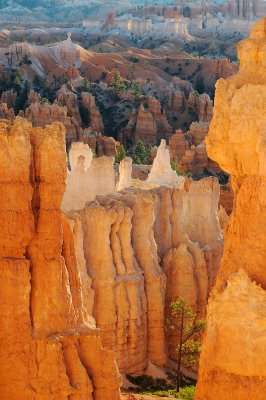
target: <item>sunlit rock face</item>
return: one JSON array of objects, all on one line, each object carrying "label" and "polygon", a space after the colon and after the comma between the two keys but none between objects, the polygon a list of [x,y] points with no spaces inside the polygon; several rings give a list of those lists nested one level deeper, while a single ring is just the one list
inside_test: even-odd
[{"label": "sunlit rock face", "polygon": [[132,184],[132,159],[129,157],[127,157],[121,161],[119,165],[119,181],[117,186],[117,190],[120,191],[126,188],[129,188]]},{"label": "sunlit rock face", "polygon": [[178,189],[162,187],[150,190],[130,188],[117,193],[96,197],[94,201],[86,203],[84,209],[66,214],[68,219],[75,222],[74,236],[76,251],[87,267],[81,271],[85,288],[89,285],[83,276],[87,276],[95,294],[93,312],[97,325],[101,330],[101,338],[104,346],[115,351],[120,372],[142,373],[148,365],[149,361],[160,366],[166,366],[169,356],[174,357],[168,348],[171,338],[165,335],[165,321],[167,305],[179,296],[186,296],[199,317],[205,316],[208,293],[213,284],[218,269],[223,247],[223,239],[217,215],[219,195],[219,185],[217,179],[209,178],[198,182],[187,181],[184,188]]},{"label": "sunlit rock face", "polygon": [[98,158],[94,158],[91,150],[89,146],[81,142],[77,142],[72,144],[69,154],[70,164],[70,169],[67,174],[66,183],[66,191],[63,198],[62,205],[62,211],[67,212],[73,210],[80,210],[85,206],[86,202],[94,200],[95,196],[98,195],[113,194],[116,190],[115,183],[114,158],[105,156]]},{"label": "sunlit rock face", "polygon": [[236,400],[264,400],[266,391],[266,338],[265,334],[266,324],[266,284],[265,265],[266,243],[266,153],[265,137],[266,117],[265,109],[266,99],[265,49],[266,29],[266,17],[255,24],[249,39],[241,41],[238,46],[238,53],[240,61],[240,70],[238,74],[226,80],[218,80],[215,100],[214,115],[207,140],[207,147],[210,157],[218,162],[223,169],[231,174],[235,196],[233,212],[225,231],[225,249],[220,271],[208,307],[207,329],[201,357],[199,379],[196,396],[196,400]]},{"label": "sunlit rock face", "polygon": [[166,140],[162,139],[159,148],[158,146],[157,154],[154,160],[152,168],[147,180],[147,184],[152,184],[158,186],[181,187],[184,182],[184,177],[178,177],[175,171],[171,168],[170,159],[170,155],[169,151],[166,147]]},{"label": "sunlit rock face", "polygon": [[60,209],[60,205],[65,188],[66,169],[65,130],[61,124],[54,124],[44,129],[32,128],[31,123],[18,117],[14,123],[3,120],[0,124],[0,222],[0,297],[1,301],[0,320],[1,324],[0,379],[0,399],[32,400],[66,400],[71,399],[88,400],[118,400],[120,396],[119,390],[120,380],[113,352],[102,348],[101,340],[91,313],[94,294],[88,279],[86,290],[82,288],[81,279],[82,270],[81,265],[82,259],[75,255],[73,237],[70,225]]}]

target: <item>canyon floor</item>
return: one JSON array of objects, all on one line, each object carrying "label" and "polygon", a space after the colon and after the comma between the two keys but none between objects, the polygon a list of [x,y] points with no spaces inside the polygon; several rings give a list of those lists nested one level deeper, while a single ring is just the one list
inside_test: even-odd
[{"label": "canyon floor", "polygon": [[175,398],[171,396],[169,397],[159,397],[156,395],[148,395],[130,394],[122,394],[122,400],[164,400],[171,399]]}]

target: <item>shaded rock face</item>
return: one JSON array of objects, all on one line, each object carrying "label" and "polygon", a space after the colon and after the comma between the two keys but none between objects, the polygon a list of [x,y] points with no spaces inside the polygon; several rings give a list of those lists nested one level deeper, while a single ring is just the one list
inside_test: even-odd
[{"label": "shaded rock face", "polygon": [[198,105],[199,121],[202,122],[210,122],[212,118],[213,114],[213,102],[210,98],[208,94],[204,93],[200,95],[198,99]]},{"label": "shaded rock face", "polygon": [[84,307],[91,299],[93,292],[89,285],[86,291],[82,289],[79,264],[80,260],[75,256],[73,238],[70,226],[59,208],[65,188],[66,167],[65,138],[65,130],[61,124],[54,124],[44,129],[33,129],[27,121],[17,117],[14,124],[4,120],[0,124],[0,183],[1,200],[0,211],[1,215],[0,230],[0,291],[1,305],[0,319],[1,323],[0,382],[0,397],[4,399],[33,400],[79,399],[118,400],[120,380],[112,352],[102,348],[100,337],[92,317],[88,315],[89,307]]},{"label": "shaded rock face", "polygon": [[[80,223],[83,229],[75,234],[75,243],[82,241],[88,277],[92,282],[92,287],[95,293],[94,309],[93,314],[97,325],[102,331],[101,336],[104,346],[115,351],[120,372],[141,373],[147,366],[149,361],[160,366],[166,365],[168,358],[168,345],[171,338],[165,336],[165,310],[168,304],[179,296],[184,295],[190,299],[197,315],[204,316],[208,293],[217,273],[222,252],[223,240],[217,214],[219,194],[219,184],[215,179],[209,178],[198,182],[187,181],[184,190],[161,188],[150,190],[144,190],[131,188],[115,194],[106,196],[97,196],[93,202],[87,203],[80,212],[72,212],[67,215],[71,221],[75,217]],[[76,240],[77,235],[83,239]]]},{"label": "shaded rock face", "polygon": [[8,108],[7,104],[5,103],[1,103],[0,106],[0,118],[2,119],[6,119],[10,121],[13,121],[15,118],[15,114],[13,108]]},{"label": "shaded rock face", "polygon": [[223,207],[227,214],[229,215],[232,213],[233,207],[234,193],[230,183],[230,181],[225,185],[221,185],[220,190],[220,196],[219,205]]},{"label": "shaded rock face", "polygon": [[[83,92],[81,95],[81,103],[88,115],[89,127],[85,127],[85,131],[83,131],[82,126],[84,127],[80,112],[80,102],[77,95],[68,89],[66,85],[62,85],[56,95],[56,99],[53,104],[43,103],[39,94],[31,90],[28,97],[29,106],[24,112],[20,110],[20,115],[24,117],[36,127],[43,127],[54,122],[60,122],[65,126],[66,132],[66,141],[68,145],[75,141],[82,140],[89,143],[96,152],[97,155],[114,155],[116,152],[116,141],[112,138],[102,137],[100,134],[104,132],[104,127],[101,115],[95,103],[95,98],[88,93]],[[8,119],[12,120],[11,110],[9,110]],[[89,135],[94,131],[94,135]],[[100,135],[95,135],[96,131]]]},{"label": "shaded rock face", "polygon": [[67,108],[67,115],[72,118],[73,118],[77,121],[80,126],[82,125],[82,122],[80,114],[79,109],[78,99],[76,94],[68,90],[66,85],[62,85],[61,89],[57,92],[57,95],[56,104]]},{"label": "shaded rock face", "polygon": [[197,178],[197,175],[206,169],[210,169],[213,175],[221,173],[222,171],[219,165],[209,158],[207,153],[206,146],[204,142],[208,133],[209,123],[200,121],[202,122],[194,122],[191,124],[188,132],[184,134],[181,130],[177,130],[175,134],[170,137],[169,142],[169,149],[172,160],[178,161],[181,168],[184,172],[192,174],[193,177]]},{"label": "shaded rock face", "polygon": [[223,169],[230,173],[235,196],[233,212],[225,231],[225,250],[217,281],[208,306],[207,328],[201,357],[199,379],[196,396],[196,400],[229,399],[255,399],[261,400],[265,398],[266,386],[265,350],[266,346],[265,330],[266,326],[266,279],[265,272],[266,234],[266,170],[265,121],[266,81],[264,63],[265,55],[266,19],[264,18],[254,25],[250,38],[239,42],[238,53],[240,61],[240,70],[238,74],[226,80],[218,80],[215,102],[214,115],[207,140],[207,145],[210,156],[218,162]]},{"label": "shaded rock face", "polygon": [[89,128],[84,130],[84,133],[80,141],[86,144],[88,144],[92,151],[99,157],[100,157],[104,155],[110,157],[114,157],[116,154],[121,144],[112,137],[107,136],[103,136],[100,134],[93,132],[92,132],[91,128]]},{"label": "shaded rock face", "polygon": [[124,131],[123,135],[124,141],[130,140],[131,144],[138,140],[142,140],[145,144],[153,146],[157,144],[158,140],[163,139],[168,139],[171,133],[172,133],[172,129],[168,121],[165,112],[161,110],[161,102],[152,96],[148,98],[148,108],[146,111],[142,103],[138,111],[134,109],[131,114],[130,119]]},{"label": "shaded rock face", "polygon": [[103,122],[102,117],[98,108],[96,105],[94,96],[91,95],[87,92],[83,92],[82,95],[82,103],[83,105],[87,110],[89,114],[90,126],[90,128],[94,131],[98,133],[104,133],[105,128]]},{"label": "shaded rock face", "polygon": [[8,108],[11,108],[15,106],[15,102],[17,97],[17,93],[13,90],[9,90],[7,91],[3,91],[2,95],[1,96],[1,103],[6,103]]},{"label": "shaded rock face", "polygon": [[29,94],[29,100],[30,106],[24,111],[26,112],[21,111],[20,115],[26,118],[30,122],[32,123],[33,127],[38,127],[43,128],[48,125],[54,122],[61,122],[64,126],[66,130],[66,141],[68,145],[73,141],[78,140],[82,133],[82,130],[76,116],[78,110],[73,106],[72,109],[73,115],[76,115],[73,118],[68,116],[68,108],[70,108],[69,97],[64,99],[66,106],[62,106],[60,105],[63,100],[63,91],[59,97],[60,101],[56,101],[56,102],[52,104],[46,103],[42,103],[39,96],[36,92],[32,91]]}]

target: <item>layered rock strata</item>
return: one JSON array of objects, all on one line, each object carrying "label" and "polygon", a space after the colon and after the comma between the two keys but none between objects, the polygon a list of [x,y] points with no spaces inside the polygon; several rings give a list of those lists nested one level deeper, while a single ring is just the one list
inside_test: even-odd
[{"label": "layered rock strata", "polygon": [[[147,190],[131,188],[115,194],[106,196],[97,196],[93,202],[87,202],[83,210],[69,213],[67,217],[79,219],[83,233],[82,240],[87,273],[92,282],[95,298],[93,315],[102,331],[101,336],[104,346],[115,350],[120,371],[130,373],[141,373],[147,366],[149,361],[160,366],[166,365],[168,358],[168,348],[169,338],[165,336],[165,305],[179,296],[184,295],[193,301],[193,307],[199,316],[204,316],[209,289],[212,285],[218,269],[223,245],[223,239],[217,215],[219,192],[219,184],[215,179],[211,178],[196,182],[188,181],[183,189],[162,188]],[[181,280],[174,285],[172,279],[178,276]],[[188,285],[179,284],[188,278]],[[190,270],[190,276],[186,278],[186,270]],[[79,230],[76,236],[82,235]]]},{"label": "layered rock strata", "polygon": [[82,102],[83,106],[87,109],[89,120],[89,125],[92,130],[98,133],[104,133],[104,129],[105,130],[101,114],[97,106],[96,105],[95,98],[87,92],[83,92],[82,95]]},{"label": "layered rock strata", "polygon": [[210,156],[217,161],[224,170],[231,174],[231,182],[235,193],[234,208],[225,232],[225,250],[217,281],[208,305],[207,328],[201,357],[199,379],[196,395],[196,400],[218,400],[223,399],[264,400],[266,390],[266,374],[265,359],[266,339],[265,335],[266,323],[266,279],[265,272],[266,236],[266,164],[265,123],[266,81],[264,63],[265,55],[266,17],[254,25],[249,39],[241,41],[238,45],[238,53],[240,61],[240,70],[238,74],[226,80],[220,80],[217,84],[214,113],[207,141],[207,145]]},{"label": "layered rock strata", "polygon": [[148,99],[148,106],[146,110],[143,104],[141,104],[138,111],[133,109],[128,123],[124,131],[123,136],[124,141],[130,140],[131,144],[138,140],[142,140],[145,144],[150,145],[156,145],[158,140],[163,139],[168,139],[171,133],[172,133],[172,129],[167,119],[166,113],[162,109],[160,101],[151,95]]},{"label": "layered rock strata", "polygon": [[88,144],[92,151],[99,157],[103,156],[104,155],[110,157],[114,157],[120,147],[120,143],[117,141],[112,137],[106,136],[101,136],[103,135],[96,133],[98,132],[93,132],[91,128],[87,128],[89,129],[84,129],[83,137],[79,140],[83,142],[83,143]]},{"label": "layered rock strata", "polygon": [[89,308],[83,306],[91,302],[92,289],[87,285],[87,292],[82,288],[79,264],[80,260],[75,256],[73,238],[70,226],[59,208],[65,188],[66,167],[65,140],[65,131],[62,125],[54,124],[44,129],[34,129],[27,121],[17,118],[13,124],[7,121],[0,122],[0,172],[1,212],[0,233],[1,312],[0,393],[1,399],[34,400],[79,399],[116,400],[120,398],[119,390],[120,380],[113,352],[102,348],[100,337],[92,317],[88,315]]},{"label": "layered rock strata", "polygon": [[202,122],[194,122],[191,124],[188,132],[184,133],[180,130],[177,130],[175,134],[170,137],[169,142],[169,149],[172,161],[178,161],[181,168],[185,173],[190,173],[193,177],[197,178],[198,174],[199,174],[206,169],[208,169],[212,175],[223,173],[218,164],[209,158],[207,153],[206,146],[204,142],[208,133],[209,123],[200,121]]},{"label": "layered rock strata", "polygon": [[53,104],[39,102],[36,98],[24,112],[20,111],[20,115],[26,118],[34,127],[38,127],[43,128],[48,125],[54,122],[61,122],[64,126],[66,130],[66,139],[68,145],[73,141],[78,140],[81,135],[82,130],[76,119],[68,117],[67,111],[67,107],[62,107],[55,103]]}]

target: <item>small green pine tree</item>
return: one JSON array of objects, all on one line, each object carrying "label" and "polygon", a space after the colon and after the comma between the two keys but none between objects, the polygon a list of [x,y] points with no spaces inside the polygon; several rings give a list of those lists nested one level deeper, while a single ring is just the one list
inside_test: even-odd
[{"label": "small green pine tree", "polygon": [[140,102],[142,100],[143,96],[142,92],[141,85],[139,82],[135,82],[132,87],[132,94],[135,101]]},{"label": "small green pine tree", "polygon": [[134,148],[133,157],[133,163],[136,164],[148,164],[151,155],[151,151],[150,147],[146,147],[142,141],[140,140],[138,140]]},{"label": "small green pine tree", "polygon": [[133,81],[135,78],[135,65],[133,64],[131,64],[129,69],[130,75],[130,82],[132,86]]},{"label": "small green pine tree", "polygon": [[112,81],[109,86],[110,89],[112,94],[115,98],[118,97],[119,93],[123,92],[126,88],[126,86],[121,77],[119,72],[116,70],[114,74],[114,77]]},{"label": "small green pine tree", "polygon": [[127,156],[126,151],[123,145],[121,145],[115,156],[115,163],[118,164]]},{"label": "small green pine tree", "polygon": [[187,299],[180,297],[175,301],[170,304],[170,314],[166,321],[167,325],[167,329],[171,330],[173,335],[176,336],[177,342],[178,343],[174,348],[177,355],[176,380],[176,391],[179,393],[181,376],[181,366],[189,367],[196,364],[201,350],[201,344],[200,337],[205,328],[206,324],[206,320],[197,320],[196,315],[188,304]]},{"label": "small green pine tree", "polygon": [[81,87],[84,92],[88,92],[89,90],[90,85],[88,79],[86,78],[84,78],[83,83],[82,81]]}]

